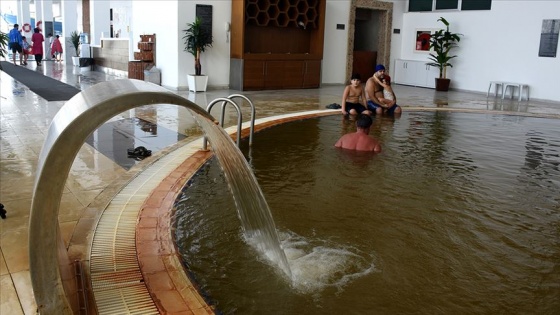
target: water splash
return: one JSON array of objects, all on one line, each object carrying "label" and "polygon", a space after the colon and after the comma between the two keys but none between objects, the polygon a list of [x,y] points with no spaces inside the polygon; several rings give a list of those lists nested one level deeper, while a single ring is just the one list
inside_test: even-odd
[{"label": "water splash", "polygon": [[281,247],[279,239],[270,209],[251,169],[245,158],[226,132],[207,119],[202,119],[195,114],[196,119],[208,138],[212,148],[228,181],[229,187],[232,192],[245,237],[268,259],[275,264],[292,280],[292,273],[285,253]]},{"label": "water splash", "polygon": [[316,294],[329,287],[333,287],[339,290],[354,280],[375,271],[374,257],[351,246],[344,246],[319,239],[311,239],[287,232],[280,235],[281,241],[287,257],[292,273],[292,285],[296,291],[306,294]]}]

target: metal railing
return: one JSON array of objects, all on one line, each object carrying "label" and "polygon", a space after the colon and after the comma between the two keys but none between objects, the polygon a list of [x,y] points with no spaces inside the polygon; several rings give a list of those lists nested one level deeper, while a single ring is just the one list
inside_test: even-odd
[{"label": "metal railing", "polygon": [[[235,108],[238,114],[237,127],[237,136],[236,141],[238,148],[240,145],[241,134],[242,124],[242,114],[240,106],[232,99],[237,98],[241,98],[247,101],[251,108],[250,130],[249,141],[249,145],[252,145],[254,130],[255,114],[256,112],[255,107],[251,100],[245,96],[240,94],[232,94],[226,98],[218,98],[214,100],[209,103],[206,110],[209,114],[215,104],[222,101],[221,107],[221,111],[219,123],[222,128],[224,126],[225,116],[225,108],[228,103],[232,104]],[[206,136],[204,136],[203,141],[203,149],[207,151],[207,143],[208,141]]]}]

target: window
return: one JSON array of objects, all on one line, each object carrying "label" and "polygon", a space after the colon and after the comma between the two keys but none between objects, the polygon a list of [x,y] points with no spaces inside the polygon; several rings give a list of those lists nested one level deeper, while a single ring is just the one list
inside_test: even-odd
[{"label": "window", "polygon": [[432,11],[432,9],[433,5],[432,0],[409,0],[409,12],[411,12]]},{"label": "window", "polygon": [[461,6],[461,10],[490,10],[491,8],[491,0],[463,0]]},{"label": "window", "polygon": [[458,9],[458,1],[460,0],[435,0],[436,4],[436,10],[456,9]]},{"label": "window", "polygon": [[456,10],[460,8],[460,10],[490,10],[491,6],[492,0],[409,0],[409,12],[427,12],[439,10]]}]

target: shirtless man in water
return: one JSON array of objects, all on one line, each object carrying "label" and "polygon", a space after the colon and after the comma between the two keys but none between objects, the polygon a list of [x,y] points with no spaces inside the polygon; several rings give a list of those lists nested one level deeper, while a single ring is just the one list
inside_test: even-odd
[{"label": "shirtless man in water", "polygon": [[367,97],[367,101],[368,109],[377,114],[380,114],[384,112],[390,114],[399,114],[403,111],[396,103],[396,96],[392,92],[394,99],[389,102],[384,102],[379,99],[385,98],[383,92],[384,89],[381,82],[385,73],[385,67],[382,65],[376,65],[375,72],[372,77],[367,80],[365,88],[366,93]]},{"label": "shirtless man in water", "polygon": [[359,74],[353,74],[351,78],[350,84],[345,87],[342,98],[342,102],[341,113],[344,115],[355,115],[363,113],[364,114],[371,115],[371,112],[367,108],[365,91],[361,83],[361,79]]},{"label": "shirtless man in water", "polygon": [[357,131],[354,133],[345,134],[336,142],[335,147],[351,150],[376,152],[377,153],[381,152],[381,146],[377,140],[369,136],[370,128],[372,124],[372,118],[368,115],[362,114],[357,117],[356,123]]}]

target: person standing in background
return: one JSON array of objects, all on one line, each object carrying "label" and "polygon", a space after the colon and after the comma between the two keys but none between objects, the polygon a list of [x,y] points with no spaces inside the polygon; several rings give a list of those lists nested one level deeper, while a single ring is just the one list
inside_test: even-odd
[{"label": "person standing in background", "polygon": [[56,37],[53,42],[51,50],[53,55],[55,56],[55,62],[60,62],[62,57],[63,49],[61,43],[59,39],[59,35],[56,35]]},{"label": "person standing in background", "polygon": [[19,25],[15,23],[13,29],[9,31],[8,38],[8,48],[13,51],[12,52],[13,62],[15,66],[16,64],[16,53],[20,53],[19,54],[20,65],[23,65],[22,40],[22,36],[19,30]]},{"label": "person standing in background", "polygon": [[51,60],[51,58],[54,59],[54,53],[52,50],[53,37],[52,33],[49,33],[47,36],[47,43],[46,48],[47,52],[44,57],[45,57],[45,60]]},{"label": "person standing in background", "polygon": [[35,54],[35,59],[37,63],[37,66],[41,66],[41,62],[43,57],[43,47],[44,37],[40,32],[39,28],[34,28],[34,33],[31,38],[32,44],[32,49],[34,56]]},{"label": "person standing in background", "polygon": [[23,61],[22,65],[27,65],[28,55],[29,55],[31,51],[31,47],[27,40],[25,36],[22,36],[22,45]]}]

